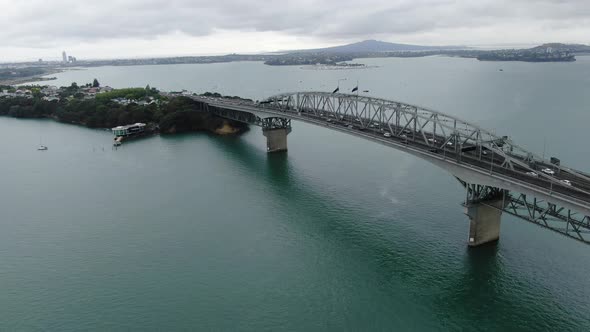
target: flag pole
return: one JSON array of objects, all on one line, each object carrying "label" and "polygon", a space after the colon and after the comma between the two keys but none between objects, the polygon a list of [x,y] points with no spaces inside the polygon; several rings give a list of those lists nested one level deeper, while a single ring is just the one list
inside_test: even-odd
[{"label": "flag pole", "polygon": [[342,79],[338,79],[337,84],[337,88],[331,93],[334,94],[337,92],[339,92],[339,85],[340,81],[346,80],[346,78]]}]

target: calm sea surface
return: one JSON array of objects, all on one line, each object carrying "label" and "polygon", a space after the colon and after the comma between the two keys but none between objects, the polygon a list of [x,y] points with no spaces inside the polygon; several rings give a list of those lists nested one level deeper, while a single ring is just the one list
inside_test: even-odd
[{"label": "calm sea surface", "polygon": [[[468,221],[460,206],[465,193],[454,177],[424,161],[377,144],[302,123],[294,123],[287,154],[267,155],[259,127],[239,137],[216,137],[204,133],[150,138],[127,143],[117,150],[111,149],[112,133],[42,120],[0,119],[0,330],[86,330],[337,331],[448,330],[479,331],[590,331],[590,248],[504,214],[500,241],[496,246],[467,250]],[[150,85],[163,90],[213,91],[257,99],[287,91],[334,90],[339,79],[341,91],[350,90],[357,84],[370,95],[408,102],[453,114],[506,136],[535,152],[558,157],[567,165],[590,172],[588,128],[590,121],[590,57],[579,57],[577,62],[547,64],[480,62],[469,59],[431,57],[411,59],[366,59],[355,61],[377,66],[369,69],[319,70],[297,67],[272,67],[253,62],[200,65],[175,65],[91,68],[60,73],[52,85],[84,84],[96,77],[104,86],[121,87]],[[40,139],[50,150],[35,151]]]}]

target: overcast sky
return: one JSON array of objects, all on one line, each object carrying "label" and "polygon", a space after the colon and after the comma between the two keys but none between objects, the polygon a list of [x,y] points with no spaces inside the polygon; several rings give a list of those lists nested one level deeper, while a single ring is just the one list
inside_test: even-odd
[{"label": "overcast sky", "polygon": [[107,0],[92,1],[71,0],[0,0],[0,61],[44,59],[49,60],[60,59],[62,50],[81,59],[154,56],[246,53],[329,46],[369,39],[428,45],[527,45],[548,42],[565,42],[590,43],[590,0],[325,0],[321,1],[303,0]]}]

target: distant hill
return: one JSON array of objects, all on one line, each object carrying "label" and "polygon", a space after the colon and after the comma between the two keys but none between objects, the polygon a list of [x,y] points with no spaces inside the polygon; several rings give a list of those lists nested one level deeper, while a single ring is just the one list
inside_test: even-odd
[{"label": "distant hill", "polygon": [[582,44],[573,44],[553,43],[547,43],[531,48],[532,51],[544,51],[550,48],[554,51],[568,52],[575,53],[590,53],[590,46]]},{"label": "distant hill", "polygon": [[366,40],[363,41],[345,45],[323,48],[292,51],[289,53],[345,53],[390,52],[417,51],[449,50],[454,49],[466,49],[466,47],[450,46],[428,46],[405,44],[392,43],[375,40]]}]

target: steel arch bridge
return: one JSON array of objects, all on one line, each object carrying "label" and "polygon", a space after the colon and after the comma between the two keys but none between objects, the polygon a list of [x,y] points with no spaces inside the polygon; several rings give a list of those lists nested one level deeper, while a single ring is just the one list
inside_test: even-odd
[{"label": "steel arch bridge", "polygon": [[257,103],[222,99],[212,100],[199,100],[207,103],[211,112],[223,117],[261,126],[263,131],[284,130],[284,149],[286,149],[286,136],[291,129],[290,124],[291,119],[304,121],[357,136],[407,152],[431,162],[453,174],[466,189],[465,212],[471,219],[469,245],[477,245],[498,239],[499,233],[500,213],[505,212],[527,221],[590,245],[590,175],[561,164],[557,158],[547,160],[519,146],[507,136],[499,136],[476,125],[449,114],[410,104],[372,97],[324,92],[294,92],[276,95]]},{"label": "steel arch bridge", "polygon": [[[534,171],[530,163],[543,162],[543,158],[518,146],[507,136],[498,136],[476,125],[454,116],[422,107],[384,99],[346,94],[335,94],[323,92],[296,92],[277,95],[261,102],[285,110],[297,110],[321,116],[322,113],[329,113],[355,122],[359,129],[371,129],[372,127],[385,128],[392,134],[401,137],[405,134],[410,139],[441,150],[446,146],[451,145],[457,149],[461,146],[473,146],[480,154],[484,151],[493,151],[497,157],[502,159],[501,167],[513,170],[519,166],[530,171]],[[590,181],[590,175],[562,166],[560,168],[585,181]],[[542,172],[539,175],[560,185],[564,185],[554,178]]]}]

